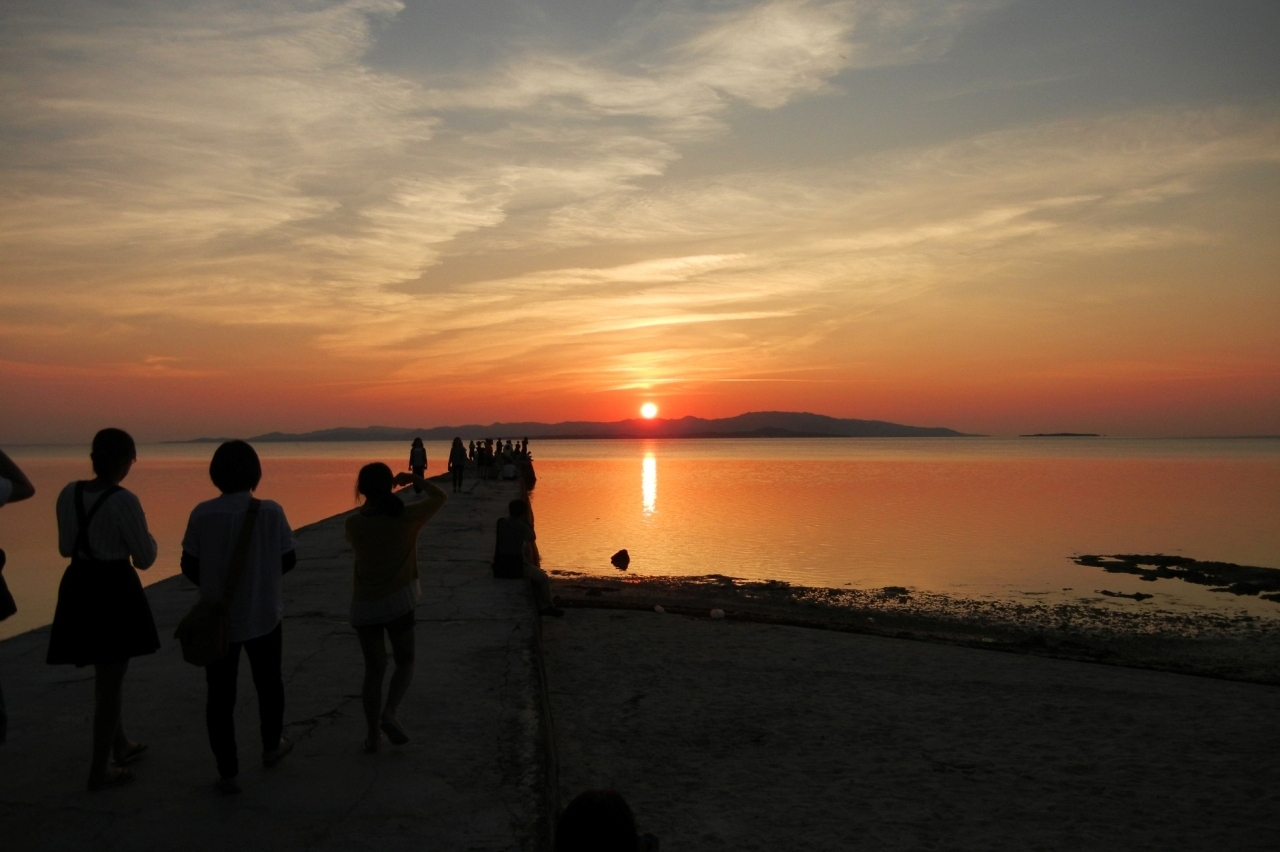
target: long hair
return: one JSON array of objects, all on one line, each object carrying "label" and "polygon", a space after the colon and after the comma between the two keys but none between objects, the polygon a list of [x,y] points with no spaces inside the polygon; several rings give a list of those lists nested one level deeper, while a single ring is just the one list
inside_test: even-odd
[{"label": "long hair", "polygon": [[375,462],[363,466],[359,472],[356,487],[357,500],[361,494],[366,498],[366,505],[377,509],[379,513],[394,517],[404,513],[404,504],[392,491],[394,484],[394,476],[390,468],[385,463]]}]

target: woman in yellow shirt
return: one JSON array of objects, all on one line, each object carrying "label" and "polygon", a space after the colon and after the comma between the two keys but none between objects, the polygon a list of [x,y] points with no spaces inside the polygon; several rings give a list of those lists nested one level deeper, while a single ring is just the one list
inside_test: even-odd
[{"label": "woman in yellow shirt", "polygon": [[[384,732],[394,745],[409,742],[395,715],[412,679],[414,660],[414,609],[420,593],[415,545],[421,528],[448,500],[443,491],[416,472],[394,475],[386,464],[374,463],[363,466],[358,476],[357,493],[365,498],[361,510],[346,519],[344,534],[354,549],[354,579],[350,621],[357,633],[366,664],[362,696],[368,731],[364,749],[377,752]],[[390,638],[395,664],[385,704],[382,700],[382,684],[388,662],[383,632]],[[427,493],[423,500],[405,504],[392,488],[410,484]]]}]

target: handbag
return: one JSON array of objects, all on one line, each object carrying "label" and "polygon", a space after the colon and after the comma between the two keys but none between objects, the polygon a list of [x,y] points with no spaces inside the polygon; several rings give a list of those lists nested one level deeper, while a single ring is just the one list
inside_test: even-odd
[{"label": "handbag", "polygon": [[250,499],[247,514],[235,546],[223,595],[220,601],[197,603],[179,624],[174,634],[181,644],[184,661],[197,666],[207,666],[225,657],[228,651],[228,614],[237,584],[244,567],[249,543],[261,503],[259,499]]},{"label": "handbag", "polygon": [[[17,612],[17,607],[4,579],[2,573],[0,573],[0,622]],[[6,562],[6,553],[0,548],[0,572],[2,572]]]}]

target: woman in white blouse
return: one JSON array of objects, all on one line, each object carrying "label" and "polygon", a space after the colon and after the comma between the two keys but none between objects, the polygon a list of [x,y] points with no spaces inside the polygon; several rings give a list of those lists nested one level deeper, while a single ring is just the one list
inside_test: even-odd
[{"label": "woman in white blouse", "polygon": [[141,756],[147,746],[127,739],[121,721],[121,688],[130,657],[154,653],[160,645],[150,608],[135,569],[146,569],[156,561],[157,547],[137,496],[119,486],[137,459],[133,439],[120,429],[103,429],[93,439],[91,458],[95,479],[69,483],[57,497],[60,554],[72,560],[63,577],[51,632],[47,663],[95,666],[95,703],[93,749],[87,788],[91,791],[132,781],[132,771],[122,767]]}]

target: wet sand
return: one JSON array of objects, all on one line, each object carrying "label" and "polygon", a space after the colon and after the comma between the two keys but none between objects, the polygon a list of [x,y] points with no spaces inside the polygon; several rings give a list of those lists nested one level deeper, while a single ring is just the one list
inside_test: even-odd
[{"label": "wet sand", "polygon": [[[1226,680],[1229,675],[1256,680],[1274,678],[1274,626],[1150,621],[1148,635],[1121,632],[1116,614],[1080,614],[1075,623],[1051,624],[1062,612],[1032,612],[1030,623],[999,607],[941,619],[942,605],[889,594],[833,602],[804,590],[715,579],[637,582],[559,575],[556,584],[569,609],[563,620],[543,620],[543,635],[563,802],[587,786],[614,786],[628,796],[643,830],[659,834],[663,849],[1270,849],[1280,802],[1279,690],[1274,685]],[[1252,660],[1231,668],[1230,651],[1257,645]],[[1217,675],[1212,678],[1151,669],[1180,667]],[[712,603],[726,610],[725,620],[706,617]],[[805,619],[829,629],[794,626]]]}]

